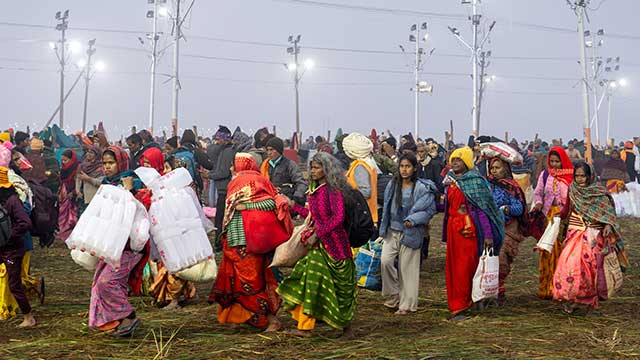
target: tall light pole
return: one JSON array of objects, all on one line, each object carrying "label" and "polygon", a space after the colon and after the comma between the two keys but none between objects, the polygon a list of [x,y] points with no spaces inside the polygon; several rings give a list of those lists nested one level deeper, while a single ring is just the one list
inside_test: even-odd
[{"label": "tall light pole", "polygon": [[482,106],[484,98],[484,94],[487,86],[491,83],[496,80],[496,75],[490,75],[490,76],[486,74],[486,69],[489,67],[490,63],[487,59],[491,57],[491,51],[484,52],[483,50],[480,55],[480,61],[479,91],[478,108],[477,115],[479,120],[481,117]]},{"label": "tall light pole", "polygon": [[69,10],[65,10],[63,14],[61,11],[56,12],[55,17],[58,22],[55,29],[61,33],[59,42],[59,46],[54,47],[54,49],[58,58],[60,66],[60,83],[59,118],[59,124],[60,128],[64,128],[64,82],[65,76],[66,54],[65,52],[66,48],[66,31],[68,27]]},{"label": "tall light pole", "polygon": [[[166,0],[148,0],[153,2],[153,10],[147,11],[146,18],[152,18],[152,27],[153,29],[151,34],[147,34],[147,38],[152,41],[151,62],[151,67],[150,71],[151,75],[150,88],[149,117],[148,124],[148,129],[153,135],[155,104],[156,75],[157,55],[157,46],[159,38],[157,30],[158,18],[160,10],[159,3],[166,3]],[[161,9],[166,13],[166,7]]]},{"label": "tall light pole", "polygon": [[611,120],[612,104],[615,93],[618,88],[627,86],[627,79],[620,79],[616,81],[608,81],[608,85],[606,90],[607,94],[608,111],[606,132],[607,142],[613,144],[611,137],[610,138]]},{"label": "tall light pole", "polygon": [[572,9],[576,13],[577,19],[577,27],[579,50],[581,74],[582,101],[583,119],[583,131],[585,147],[585,160],[592,165],[591,133],[589,106],[589,92],[587,64],[585,41],[584,21],[586,8],[589,4],[589,0],[567,0],[567,2]]},{"label": "tall light pole", "polygon": [[599,121],[599,104],[597,103],[598,95],[598,85],[600,82],[600,76],[602,73],[603,60],[598,56],[598,49],[602,46],[604,42],[601,38],[604,34],[604,30],[600,29],[593,36],[589,30],[584,31],[585,41],[584,46],[592,49],[592,54],[591,71],[592,69],[591,85],[594,103],[594,112],[596,139],[597,147],[601,146],[600,140]]},{"label": "tall light pole", "polygon": [[[421,47],[421,43],[426,43],[429,36],[427,32],[428,24],[424,21],[419,27],[418,24],[413,24],[410,28],[411,33],[409,36],[409,41],[415,43],[415,49],[414,53],[415,57],[414,70],[414,87],[411,89],[414,93],[414,135],[416,139],[419,137],[419,117],[420,109],[419,94],[423,92],[432,93],[433,87],[426,82],[421,80],[421,73],[423,69],[424,62],[423,58],[426,54],[425,49]],[[428,54],[430,56],[435,49],[431,49]],[[400,45],[400,49],[405,52],[404,46]]]},{"label": "tall light pole", "polygon": [[462,38],[458,29],[450,26],[449,29],[456,38],[471,51],[472,71],[472,134],[477,137],[480,131],[479,105],[480,95],[480,81],[482,81],[479,76],[479,55],[496,23],[495,20],[490,26],[483,39],[479,39],[480,24],[482,16],[479,12],[478,6],[482,0],[462,0],[462,4],[467,5],[471,5],[472,9],[472,15],[470,19],[472,23],[473,32],[472,37],[472,42],[470,45]]},{"label": "tall light pole", "polygon": [[[89,90],[89,85],[91,77],[92,60],[92,56],[94,55],[96,51],[94,47],[96,39],[93,39],[88,42],[88,48],[86,52],[87,54],[87,60],[85,66],[86,66],[85,75],[85,89],[84,106],[83,113],[82,132],[86,133],[87,113]],[[81,68],[84,66],[80,66]]]},{"label": "tall light pole", "polygon": [[294,36],[290,35],[287,41],[292,45],[287,48],[287,53],[293,57],[293,62],[285,65],[288,70],[293,73],[294,80],[295,100],[295,109],[296,131],[297,145],[301,144],[300,114],[299,93],[299,88],[303,75],[314,66],[314,62],[309,59],[305,60],[303,64],[300,63],[300,54],[301,46],[300,48],[301,35]]},{"label": "tall light pole", "polygon": [[180,86],[179,75],[179,56],[180,40],[182,35],[181,28],[182,23],[180,17],[180,6],[181,0],[177,0],[175,12],[173,20],[174,20],[174,32],[173,73],[172,86],[173,90],[172,103],[172,122],[173,136],[177,136],[179,127],[178,112],[178,106]]}]

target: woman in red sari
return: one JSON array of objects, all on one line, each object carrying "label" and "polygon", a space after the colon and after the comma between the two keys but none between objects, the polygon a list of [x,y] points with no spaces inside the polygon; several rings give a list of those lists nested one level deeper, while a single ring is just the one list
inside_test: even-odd
[{"label": "woman in red sari", "polygon": [[243,221],[242,211],[251,210],[276,211],[275,197],[278,192],[271,182],[260,174],[257,164],[249,153],[239,153],[235,155],[234,165],[235,175],[228,186],[221,241],[223,245],[223,256],[214,286],[209,296],[209,303],[218,303],[218,322],[223,323],[240,324],[244,323],[259,328],[267,327],[266,332],[277,331],[283,327],[275,316],[281,304],[281,300],[276,293],[277,283],[273,272],[269,267],[270,262],[267,255],[250,253],[247,249],[246,233],[252,229],[245,229]]}]

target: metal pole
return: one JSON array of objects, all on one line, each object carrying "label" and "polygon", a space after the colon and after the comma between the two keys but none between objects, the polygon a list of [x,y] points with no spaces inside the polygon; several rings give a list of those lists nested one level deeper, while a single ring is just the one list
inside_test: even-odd
[{"label": "metal pole", "polygon": [[60,49],[61,53],[60,58],[60,94],[59,117],[59,124],[61,129],[64,129],[64,87],[65,69],[66,61],[65,56],[66,38],[67,20],[66,16],[61,19],[62,23],[61,30],[61,38],[60,42],[61,44]]},{"label": "metal pole", "polygon": [[294,41],[294,52],[295,74],[295,100],[296,122],[296,137],[298,140],[298,146],[301,142],[300,131],[300,122],[299,99],[299,86],[300,78],[298,57],[299,49],[298,45],[299,37]]},{"label": "metal pole", "polygon": [[481,52],[480,57],[481,57],[480,62],[481,72],[479,78],[479,93],[478,104],[477,115],[478,119],[480,119],[482,107],[483,96],[485,89],[484,76],[485,78],[485,66],[486,54],[485,52]]},{"label": "metal pole", "polygon": [[[76,86],[79,81],[83,76],[85,70],[82,70],[78,75],[71,87],[68,91],[63,97],[63,102],[61,103],[64,103]],[[50,125],[53,120],[60,110],[60,105],[58,105],[58,106],[47,122],[43,128],[43,130],[46,130]],[[55,147],[55,143],[54,141],[54,145]]]},{"label": "metal pole", "polygon": [[582,2],[577,5],[575,10],[578,18],[578,36],[582,81],[582,97],[583,119],[583,127],[585,146],[585,160],[590,164],[592,164],[591,134],[590,127],[588,84],[587,66],[584,31],[584,14],[586,3]]},{"label": "metal pole", "polygon": [[593,74],[592,87],[594,103],[595,134],[597,146],[600,147],[601,145],[600,141],[599,126],[599,106],[596,102],[598,98],[598,74],[599,70],[597,53],[598,39],[594,33],[594,39],[592,47],[593,51],[593,57],[592,68]]},{"label": "metal pole", "polygon": [[177,0],[176,4],[175,25],[174,51],[173,76],[173,91],[172,114],[173,132],[173,136],[177,136],[179,127],[178,118],[178,110],[179,90],[180,86],[179,79],[179,44],[181,35],[180,12],[180,0]]},{"label": "metal pole", "polygon": [[[609,90],[609,93],[607,97],[608,103],[608,114],[607,119],[606,138],[607,144],[609,144],[611,140],[610,134],[611,118],[612,107],[613,95],[613,91]],[[610,144],[613,145],[613,143]]]},{"label": "metal pole", "polygon": [[88,104],[89,88],[91,72],[92,61],[92,57],[96,50],[93,47],[95,40],[94,38],[93,40],[89,41],[89,46],[87,50],[87,62],[84,73],[85,73],[85,85],[84,108],[83,113],[82,132],[86,134],[87,112]]},{"label": "metal pole", "polygon": [[414,136],[416,140],[419,136],[419,89],[420,73],[419,75],[420,67],[420,62],[421,62],[419,49],[420,41],[420,26],[416,26],[415,53],[416,54],[415,59],[415,86],[414,90],[415,102],[415,110],[414,129],[415,131]]},{"label": "metal pole", "polygon": [[155,93],[156,70],[157,56],[157,44],[158,40],[157,29],[158,5],[158,0],[154,0],[154,10],[153,27],[152,42],[153,40],[152,50],[151,61],[152,59],[151,68],[151,76],[150,93],[149,116],[148,130],[153,134],[154,122]]},{"label": "metal pole", "polygon": [[478,31],[480,20],[480,16],[478,13],[478,0],[472,0],[472,5],[473,43],[472,57],[473,69],[473,100],[472,117],[473,121],[472,126],[472,134],[477,137],[479,133],[478,100],[479,100],[478,87]]}]

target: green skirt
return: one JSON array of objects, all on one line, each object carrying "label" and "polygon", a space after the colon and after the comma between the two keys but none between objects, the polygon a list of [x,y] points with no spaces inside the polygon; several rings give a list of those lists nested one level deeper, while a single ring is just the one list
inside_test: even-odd
[{"label": "green skirt", "polygon": [[307,255],[296,264],[290,276],[284,280],[277,289],[277,293],[282,297],[284,309],[291,310],[300,305],[304,314],[315,319],[320,320],[337,329],[344,329],[351,321],[355,313],[357,293],[355,264],[351,258],[338,261],[333,260],[323,247],[311,249]]}]

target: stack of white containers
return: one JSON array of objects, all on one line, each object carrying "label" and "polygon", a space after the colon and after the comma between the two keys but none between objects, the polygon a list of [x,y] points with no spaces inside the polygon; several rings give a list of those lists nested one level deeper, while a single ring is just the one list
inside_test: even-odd
[{"label": "stack of white containers", "polygon": [[208,259],[213,256],[213,250],[207,235],[207,231],[212,230],[213,226],[205,216],[194,192],[190,185],[193,181],[188,171],[183,168],[178,168],[161,177],[156,170],[149,168],[138,168],[136,173],[146,186],[152,190],[152,202],[149,212],[151,223],[151,235],[163,262],[169,273],[174,273],[188,268]]},{"label": "stack of white containers", "polygon": [[[73,250],[79,250],[103,260],[115,268],[119,267],[122,253],[129,239],[131,238],[130,247],[135,251],[140,251],[148,241],[149,235],[149,221],[147,213],[143,205],[138,202],[129,191],[110,185],[102,185],[85,211],[80,218],[71,235],[66,241],[67,246]],[[80,265],[85,266],[84,262],[75,261]]]},{"label": "stack of white containers", "polygon": [[635,183],[626,183],[627,191],[619,193],[612,194],[615,204],[617,216],[640,217],[640,185]]}]

